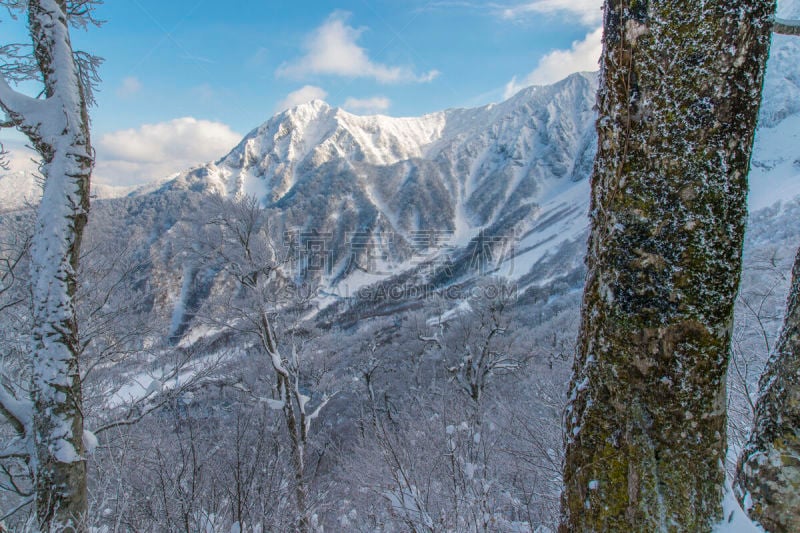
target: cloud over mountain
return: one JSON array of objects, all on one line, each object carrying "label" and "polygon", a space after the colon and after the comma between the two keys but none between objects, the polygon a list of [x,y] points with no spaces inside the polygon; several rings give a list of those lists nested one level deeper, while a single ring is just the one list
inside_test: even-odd
[{"label": "cloud over mountain", "polygon": [[336,11],[318,28],[308,36],[304,45],[305,55],[293,61],[283,64],[277,71],[277,76],[295,79],[302,79],[315,75],[326,75],[350,78],[370,78],[385,84],[409,82],[423,83],[433,81],[440,73],[435,70],[420,74],[415,73],[410,66],[391,66],[376,61],[369,57],[368,51],[357,43],[360,37],[367,29],[348,26],[349,13]]},{"label": "cloud over mountain", "polygon": [[602,28],[598,28],[588,34],[583,40],[574,42],[569,50],[555,50],[542,57],[535,69],[521,79],[513,78],[506,86],[504,93],[504,98],[508,98],[523,88],[532,85],[544,85],[556,82],[575,72],[590,71],[595,71],[599,68],[598,64],[602,49]]},{"label": "cloud over mountain", "polygon": [[96,146],[98,155],[95,175],[99,181],[111,185],[134,185],[171,174],[203,161],[208,161],[222,156],[241,140],[241,135],[222,123],[188,117],[184,117],[160,123],[146,124],[134,129],[121,130],[104,135],[97,141]]},{"label": "cloud over mountain", "polygon": [[288,94],[285,98],[278,103],[275,109],[276,112],[281,112],[299,105],[307,103],[316,100],[324,100],[328,94],[325,90],[319,87],[311,85],[306,85],[301,88]]}]

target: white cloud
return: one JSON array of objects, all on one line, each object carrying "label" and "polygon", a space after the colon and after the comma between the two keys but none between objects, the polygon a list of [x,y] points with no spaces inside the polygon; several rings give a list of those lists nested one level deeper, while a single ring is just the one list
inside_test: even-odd
[{"label": "white cloud", "polygon": [[544,56],[539,62],[536,68],[521,80],[515,77],[505,86],[504,98],[508,98],[521,89],[530,85],[543,85],[556,82],[575,72],[586,71],[594,71],[598,69],[598,63],[602,50],[602,27],[586,35],[583,40],[574,42],[569,50],[555,50]]},{"label": "white cloud", "polygon": [[345,109],[354,113],[373,114],[385,112],[391,107],[391,101],[385,97],[376,96],[376,97],[362,99],[354,98],[347,98],[342,107]]},{"label": "white cloud", "polygon": [[430,82],[438,76],[439,72],[435,70],[419,75],[415,74],[409,67],[384,65],[370,59],[365,49],[359,46],[357,41],[366,28],[355,28],[347,24],[348,13],[337,11],[330,15],[328,19],[308,37],[305,45],[306,55],[293,62],[282,65],[277,72],[278,76],[301,79],[311,75],[332,75],[350,78],[371,78],[381,83],[418,82]]},{"label": "white cloud", "polygon": [[143,125],[138,128],[119,131],[103,135],[96,144],[97,162],[94,175],[98,182],[108,185],[133,185],[147,182],[223,156],[241,140],[242,136],[221,123],[186,117],[160,123]]},{"label": "white cloud", "polygon": [[288,94],[285,99],[279,102],[276,107],[276,112],[280,112],[294,107],[303,104],[316,100],[323,100],[327,97],[328,93],[320,87],[309,85],[307,85],[299,89]]},{"label": "white cloud", "polygon": [[525,3],[506,8],[500,10],[502,17],[508,19],[516,19],[531,13],[544,14],[564,14],[573,16],[577,16],[577,20],[582,24],[588,26],[593,27],[601,22],[602,18],[602,0],[536,0],[534,1]]},{"label": "white cloud", "polygon": [[129,98],[141,92],[142,84],[140,80],[136,77],[131,76],[123,79],[121,85],[117,88],[116,93],[118,97],[123,98]]}]

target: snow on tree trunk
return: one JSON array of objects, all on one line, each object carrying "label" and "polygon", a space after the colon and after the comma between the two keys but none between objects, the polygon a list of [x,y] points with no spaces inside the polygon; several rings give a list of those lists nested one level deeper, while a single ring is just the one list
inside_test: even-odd
[{"label": "snow on tree trunk", "polygon": [[599,147],[592,180],[592,225],[587,262],[589,271],[584,296],[581,333],[566,416],[565,491],[562,500],[562,531],[708,531],[721,516],[726,446],[726,375],[734,303],[740,275],[742,243],[746,213],[747,176],[775,4],[768,0],[636,1],[607,0],[598,120]]},{"label": "snow on tree trunk", "polygon": [[44,84],[44,100],[35,100],[15,92],[4,80],[0,80],[0,104],[12,122],[27,135],[42,158],[42,172],[45,178],[43,196],[38,211],[31,251],[31,261],[34,322],[32,352],[33,439],[35,450],[32,458],[35,477],[36,507],[41,530],[82,531],[87,507],[86,466],[83,442],[83,418],[81,410],[81,387],[78,359],[80,349],[73,297],[76,291],[76,276],[82,235],[89,209],[89,184],[93,163],[93,153],[90,142],[86,100],[79,70],[74,58],[69,35],[66,0],[29,0],[27,4],[29,28],[34,47],[34,53]]},{"label": "snow on tree trunk", "polygon": [[759,399],[757,403],[754,428],[748,443],[743,450],[738,467],[735,489],[738,497],[751,518],[773,533],[795,532],[800,531],[800,250],[794,262],[791,288],[784,325],[778,345],[761,378]]}]

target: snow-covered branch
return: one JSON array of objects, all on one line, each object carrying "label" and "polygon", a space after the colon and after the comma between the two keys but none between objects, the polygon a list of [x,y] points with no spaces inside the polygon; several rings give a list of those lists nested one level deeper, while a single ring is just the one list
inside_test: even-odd
[{"label": "snow-covered branch", "polygon": [[14,394],[4,385],[0,385],[0,414],[8,420],[18,434],[25,435],[33,420],[33,406],[31,400],[20,399]]},{"label": "snow-covered branch", "polygon": [[312,421],[316,419],[324,408],[338,393],[338,390],[330,395],[324,395],[320,403],[312,413],[306,416],[305,421],[305,430],[306,434],[309,434],[310,428]]},{"label": "snow-covered branch", "polygon": [[77,28],[84,29],[89,25],[100,26],[105,22],[94,17],[94,11],[96,7],[102,4],[104,0],[72,0],[67,2],[66,9],[70,25]]},{"label": "snow-covered branch", "polygon": [[36,131],[39,127],[45,117],[47,108],[47,104],[45,100],[38,100],[23,94],[12,88],[4,76],[0,74],[0,106],[5,112],[9,120],[8,122],[22,129],[27,133]]},{"label": "snow-covered branch", "polygon": [[22,502],[17,506],[11,510],[0,517],[0,523],[1,523],[15,514],[27,506],[33,503],[34,499],[32,497],[27,499]]},{"label": "snow-covered branch", "polygon": [[[152,413],[166,405],[171,399],[172,395],[160,395],[158,401],[147,403],[143,401],[137,402],[132,406],[128,410],[122,417],[111,422],[105,424],[92,430],[93,434],[98,435],[106,431],[116,428],[135,425]],[[151,400],[152,393],[143,400]],[[146,403],[146,407],[141,407],[141,403]]]},{"label": "snow-covered branch", "polygon": [[0,459],[18,458],[25,459],[30,457],[29,440],[21,437],[17,437],[12,440],[2,448],[0,448]]},{"label": "snow-covered branch", "polygon": [[[130,399],[123,412],[111,420],[105,422],[92,430],[93,434],[98,435],[115,428],[134,425],[167,405],[186,392],[210,383],[220,383],[217,379],[212,378],[228,355],[224,352],[199,366],[191,364],[192,355],[188,353],[185,358],[177,363],[173,369],[156,377],[151,375],[152,381],[142,396]],[[119,390],[112,393],[108,392],[109,396],[118,397]],[[172,382],[176,383],[174,387],[164,385]]]},{"label": "snow-covered branch", "polygon": [[783,35],[800,36],[800,20],[796,19],[786,19],[776,18],[773,28],[773,33]]}]

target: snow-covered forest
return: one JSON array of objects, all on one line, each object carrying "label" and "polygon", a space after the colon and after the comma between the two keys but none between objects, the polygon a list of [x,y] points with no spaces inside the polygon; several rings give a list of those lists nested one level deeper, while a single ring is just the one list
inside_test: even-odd
[{"label": "snow-covered forest", "polygon": [[800,527],[800,443],[798,314],[800,223],[800,2],[756,0],[605,2],[601,73],[575,73],[554,84],[525,88],[500,103],[404,118],[355,114],[317,100],[290,107],[253,129],[225,156],[140,187],[93,192],[92,112],[102,60],[72,45],[75,32],[104,32],[96,0],[0,0],[9,24],[23,25],[31,43],[0,43],[0,127],[18,130],[37,154],[37,171],[0,171],[0,531],[261,533],[272,532],[495,532],[648,531],[785,532]]}]

